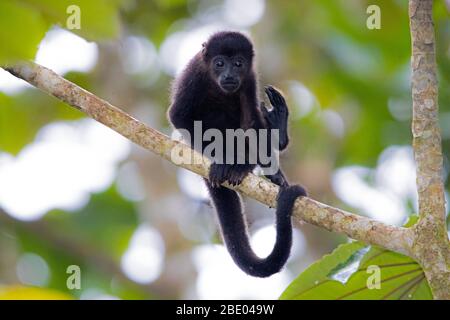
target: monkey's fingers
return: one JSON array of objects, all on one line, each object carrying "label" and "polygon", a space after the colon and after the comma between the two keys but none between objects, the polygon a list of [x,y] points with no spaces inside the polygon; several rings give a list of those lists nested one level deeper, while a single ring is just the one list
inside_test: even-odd
[{"label": "monkey's fingers", "polygon": [[229,178],[228,177],[228,181],[231,185],[236,186],[240,184],[248,174],[246,171],[244,171],[234,170],[236,171],[232,171]]},{"label": "monkey's fingers", "polygon": [[273,107],[273,96],[271,90],[269,89],[273,87],[269,86],[266,86],[264,89],[265,92],[267,96],[268,97],[271,104]]},{"label": "monkey's fingers", "polygon": [[260,108],[263,115],[267,120],[269,117],[269,115],[271,111],[269,111],[269,110],[266,106],[264,102],[261,102],[261,104]]},{"label": "monkey's fingers", "polygon": [[261,100],[260,104],[260,108],[264,113],[264,111],[268,111],[268,108],[263,100],[262,102]]},{"label": "monkey's fingers", "polygon": [[284,98],[281,93],[272,86],[268,85],[265,89],[266,94],[268,97],[273,107],[274,106],[275,107],[286,106],[286,102]]},{"label": "monkey's fingers", "polygon": [[227,166],[223,164],[219,164],[213,163],[211,166],[208,179],[211,185],[216,188],[226,181],[227,175]]}]

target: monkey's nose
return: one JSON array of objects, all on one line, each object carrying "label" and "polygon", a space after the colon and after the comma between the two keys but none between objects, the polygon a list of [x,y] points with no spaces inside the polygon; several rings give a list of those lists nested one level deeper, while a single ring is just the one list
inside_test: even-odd
[{"label": "monkey's nose", "polygon": [[233,76],[229,75],[225,75],[224,80],[224,81],[229,82],[231,82],[235,80]]}]

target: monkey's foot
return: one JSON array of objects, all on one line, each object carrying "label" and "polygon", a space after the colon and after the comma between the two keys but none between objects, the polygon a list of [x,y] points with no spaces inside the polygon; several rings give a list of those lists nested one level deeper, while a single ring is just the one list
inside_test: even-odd
[{"label": "monkey's foot", "polygon": [[232,170],[230,171],[230,175],[227,180],[231,185],[236,186],[240,184],[248,174],[249,173],[249,169],[245,166],[242,167],[238,166],[234,166]]},{"label": "monkey's foot", "polygon": [[247,165],[239,165],[219,164],[213,163],[211,166],[208,179],[211,186],[216,188],[226,181],[231,185],[235,186],[240,184],[247,175],[248,173],[252,171],[252,167]]}]

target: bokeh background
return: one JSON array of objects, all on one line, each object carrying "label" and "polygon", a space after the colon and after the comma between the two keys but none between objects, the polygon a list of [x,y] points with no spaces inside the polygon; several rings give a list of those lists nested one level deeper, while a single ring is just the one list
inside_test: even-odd
[{"label": "bokeh background", "polygon": [[[284,90],[291,112],[291,146],[281,159],[290,180],[306,185],[312,197],[322,202],[399,226],[416,210],[415,169],[411,146],[410,41],[406,0],[318,0],[314,1],[230,0],[115,0],[114,25],[93,4],[82,12],[82,31],[74,33],[53,25],[40,43],[35,60],[168,135],[173,134],[166,118],[171,81],[214,31],[227,29],[245,31],[255,42],[260,85],[272,84]],[[292,255],[287,266],[282,272],[267,279],[250,278],[235,266],[222,244],[214,215],[200,178],[149,153],[75,110],[31,87],[0,69],[0,286],[20,285],[50,288],[83,299],[156,299],[277,298],[290,282],[309,265],[348,239],[309,225],[296,228]],[[445,158],[445,175],[447,189],[450,148],[450,2],[439,0],[434,2],[440,89],[440,117]],[[254,249],[261,255],[269,253],[274,242],[273,211],[254,201],[245,199]],[[89,42],[89,30],[83,30],[83,18],[97,15],[99,27],[118,29],[116,39]],[[366,26],[367,8],[372,3],[381,7],[381,30],[369,30]],[[70,264],[81,267],[81,290],[69,290],[66,284]],[[45,10],[34,7],[36,15],[46,15]],[[25,38],[32,35],[31,30],[20,30]]]}]

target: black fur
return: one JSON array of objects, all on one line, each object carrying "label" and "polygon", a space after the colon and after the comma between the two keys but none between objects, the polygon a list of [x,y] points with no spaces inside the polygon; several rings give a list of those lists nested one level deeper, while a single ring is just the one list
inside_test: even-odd
[{"label": "black fur", "polygon": [[[169,118],[174,127],[188,130],[193,140],[194,121],[202,121],[202,131],[212,128],[219,129],[224,135],[226,129],[280,129],[280,152],[287,147],[289,140],[287,131],[288,109],[283,96],[270,85],[265,91],[273,107],[271,111],[267,110],[263,103],[259,104],[257,82],[253,66],[253,45],[247,37],[238,32],[220,32],[213,35],[204,45],[203,50],[194,57],[174,84],[171,106],[168,113]],[[257,257],[250,247],[247,230],[239,195],[234,191],[220,185],[226,181],[233,185],[238,185],[255,168],[254,164],[225,164],[213,163],[210,169],[209,178],[205,181],[218,215],[224,240],[229,252],[237,265],[248,274],[260,277],[266,277],[280,271],[288,259],[292,242],[292,230],[291,217],[293,205],[297,197],[306,196],[305,190],[300,186],[290,186],[280,169],[276,174],[266,177],[281,187],[277,201],[276,222],[277,238],[272,253],[264,259]],[[204,143],[198,151],[202,151],[209,143]]]}]

